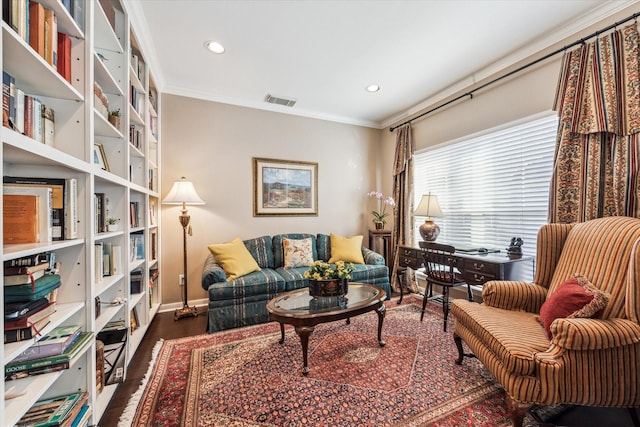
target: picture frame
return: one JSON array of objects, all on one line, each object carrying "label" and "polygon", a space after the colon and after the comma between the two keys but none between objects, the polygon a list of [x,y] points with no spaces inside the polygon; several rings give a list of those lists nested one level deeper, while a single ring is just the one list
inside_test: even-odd
[{"label": "picture frame", "polygon": [[318,164],[311,162],[261,158],[253,158],[253,170],[254,216],[318,216]]},{"label": "picture frame", "polygon": [[100,143],[94,143],[94,163],[98,165],[102,169],[106,171],[110,171],[107,157],[102,144]]}]

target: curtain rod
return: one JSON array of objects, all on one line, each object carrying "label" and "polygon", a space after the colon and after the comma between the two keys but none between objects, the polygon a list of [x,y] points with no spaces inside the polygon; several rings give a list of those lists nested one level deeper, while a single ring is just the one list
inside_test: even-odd
[{"label": "curtain rod", "polygon": [[549,58],[565,51],[579,44],[583,44],[588,40],[594,37],[598,37],[600,34],[615,28],[620,25],[634,19],[640,16],[640,11],[630,16],[593,33],[574,42],[520,67],[494,79],[470,91],[456,97],[448,101],[418,115],[396,126],[390,127],[389,130],[391,132],[400,127],[410,123],[424,116],[440,109],[467,96],[472,100],[474,92],[478,91],[484,88],[543,61]]}]

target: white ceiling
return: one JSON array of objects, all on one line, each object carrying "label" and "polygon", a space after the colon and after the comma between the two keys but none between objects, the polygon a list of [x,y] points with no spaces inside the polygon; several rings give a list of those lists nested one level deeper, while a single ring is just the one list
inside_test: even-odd
[{"label": "white ceiling", "polygon": [[[419,110],[423,106],[475,81],[486,77],[632,4],[637,1],[565,0],[436,0],[422,1],[308,0],[304,1],[160,0],[125,0],[130,4],[135,27],[143,29],[138,34],[161,91],[220,102],[378,128],[384,127]],[[294,107],[277,106],[263,101],[267,94],[298,100]],[[223,55],[215,55],[205,50],[202,44],[207,40],[219,40],[227,49]],[[364,88],[373,82],[382,88],[378,93],[367,93]]]}]

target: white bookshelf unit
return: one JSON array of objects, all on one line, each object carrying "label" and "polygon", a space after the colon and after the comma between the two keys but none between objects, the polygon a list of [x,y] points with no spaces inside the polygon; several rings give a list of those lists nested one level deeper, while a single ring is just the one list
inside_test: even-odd
[{"label": "white bookshelf unit", "polygon": [[[41,334],[46,334],[57,326],[81,324],[83,331],[91,331],[95,336],[71,362],[69,369],[13,380],[0,380],[0,390],[6,398],[0,410],[0,425],[13,426],[37,400],[79,392],[88,392],[92,414],[88,425],[97,425],[119,383],[99,385],[96,376],[96,337],[106,326],[118,323],[127,329],[120,380],[125,378],[128,365],[160,305],[161,281],[158,276],[160,255],[160,175],[159,93],[130,19],[126,2],[119,0],[85,1],[37,0],[43,7],[54,11],[58,32],[67,34],[71,40],[69,81],[20,35],[20,28],[3,9],[1,66],[14,80],[14,86],[54,110],[55,136],[49,145],[7,126],[0,127],[2,176],[74,180],[77,185],[75,217],[76,236],[51,242],[3,245],[1,255],[3,262],[51,251],[60,265],[61,284],[56,297],[56,311]],[[4,366],[34,343],[32,339],[5,344],[0,349],[0,359]],[[116,229],[107,229],[104,223],[107,217],[116,218]],[[109,120],[109,112],[119,110],[119,122]],[[5,296],[0,296],[4,315]],[[74,211],[65,204],[66,213]]]}]

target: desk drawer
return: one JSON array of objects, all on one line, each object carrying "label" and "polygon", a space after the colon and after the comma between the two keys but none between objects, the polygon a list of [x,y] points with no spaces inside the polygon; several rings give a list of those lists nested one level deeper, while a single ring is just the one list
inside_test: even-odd
[{"label": "desk drawer", "polygon": [[404,247],[398,247],[398,266],[402,268],[408,267],[415,270],[422,268],[423,263],[423,259],[422,255],[421,250],[412,248]]},{"label": "desk drawer", "polygon": [[479,260],[470,260],[466,259],[464,263],[462,274],[469,284],[474,285],[481,285],[488,281],[493,280],[500,279],[500,267],[496,264]]}]

